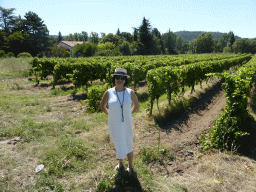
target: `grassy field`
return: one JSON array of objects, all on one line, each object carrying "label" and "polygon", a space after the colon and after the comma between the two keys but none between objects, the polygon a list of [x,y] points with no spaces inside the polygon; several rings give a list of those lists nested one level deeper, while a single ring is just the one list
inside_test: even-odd
[{"label": "grassy field", "polygon": [[[30,59],[20,59],[12,58],[0,60],[0,96],[1,100],[0,105],[0,191],[238,191],[255,191],[256,175],[254,159],[231,152],[203,152],[199,150],[194,152],[196,165],[186,173],[169,175],[165,170],[162,162],[170,162],[179,161],[179,156],[175,153],[171,144],[161,142],[160,130],[153,117],[149,117],[149,100],[146,86],[142,86],[138,91],[138,96],[140,103],[140,109],[133,114],[134,146],[134,166],[135,174],[131,179],[126,173],[122,178],[114,168],[117,163],[115,149],[108,132],[108,116],[103,112],[87,113],[87,107],[84,103],[85,95],[82,88],[73,96],[73,86],[68,82],[58,85],[53,90],[50,84],[51,79],[42,80],[39,85],[29,78],[26,71],[30,67],[28,63]],[[192,100],[187,87],[184,96],[175,99],[172,110],[179,110],[183,107],[188,107]],[[163,95],[159,101],[159,107],[162,115],[168,103],[167,97]],[[215,79],[207,85],[203,84],[203,88],[196,86],[196,92],[193,97],[204,92],[206,87],[214,85]],[[250,100],[251,106],[250,111],[255,117],[255,89]],[[44,169],[36,174],[35,170],[39,164],[44,164]],[[101,81],[95,81],[89,89],[101,85]],[[152,116],[158,116],[158,110],[155,103]],[[128,163],[124,161],[126,168]],[[185,145],[180,146],[187,149]]]}]

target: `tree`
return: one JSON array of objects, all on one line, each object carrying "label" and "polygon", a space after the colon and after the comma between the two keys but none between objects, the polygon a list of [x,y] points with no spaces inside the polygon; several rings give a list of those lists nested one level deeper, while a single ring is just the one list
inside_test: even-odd
[{"label": "tree", "polygon": [[58,43],[62,41],[63,38],[60,31],[59,30],[58,37]]},{"label": "tree", "polygon": [[26,33],[22,34],[21,32],[15,32],[11,34],[7,37],[9,44],[11,53],[12,52],[16,57],[19,53],[24,52],[26,52],[30,49],[27,46],[28,41],[29,43],[29,35]]},{"label": "tree", "polygon": [[116,33],[117,36],[121,36],[121,34],[119,28],[118,29]]},{"label": "tree", "polygon": [[138,39],[138,34],[139,28],[131,27],[134,29],[133,36],[134,34],[134,39],[132,40],[137,41]]},{"label": "tree", "polygon": [[233,42],[234,44],[235,40],[234,34],[231,30],[228,35],[229,35],[230,39],[229,42],[231,46],[231,50],[232,50]]},{"label": "tree", "polygon": [[155,28],[152,30],[152,34],[156,36],[157,38],[161,38],[161,33],[157,30],[159,29]]},{"label": "tree", "polygon": [[67,49],[66,48],[61,46],[57,46],[55,43],[51,48],[50,46],[51,54],[55,57],[64,57],[62,56],[66,53]]},{"label": "tree", "polygon": [[98,43],[99,41],[99,37],[97,32],[92,32],[91,31],[90,36],[89,38],[90,42],[94,43]]},{"label": "tree", "polygon": [[179,53],[182,53],[182,39],[180,35],[178,38],[177,36],[176,43],[176,48]]},{"label": "tree", "polygon": [[101,32],[101,39],[105,36],[107,35],[103,32]]},{"label": "tree", "polygon": [[0,7],[0,13],[1,11],[0,20],[4,23],[0,24],[1,28],[2,27],[6,34],[10,34],[12,32],[13,24],[13,20],[17,19],[15,18],[17,17],[13,16],[13,11],[17,9],[13,8],[9,9],[5,9],[2,7]]},{"label": "tree", "polygon": [[109,34],[105,36],[101,39],[99,43],[102,43],[111,42],[115,44],[115,46],[119,46],[117,45],[121,44],[121,37],[116,35],[114,35],[111,33],[109,33]]},{"label": "tree", "polygon": [[26,29],[26,32],[29,34],[30,38],[30,51],[29,51],[33,56],[38,54],[38,53],[46,50],[49,45],[49,32],[44,22],[37,14],[30,11],[29,12],[24,15],[26,16],[24,16],[26,20],[24,21]]},{"label": "tree", "polygon": [[93,56],[95,53],[97,48],[97,44],[95,43],[85,43],[81,44],[77,44],[74,48],[74,52],[73,52],[76,57],[81,57],[79,56],[86,57]]},{"label": "tree", "polygon": [[86,41],[84,42],[88,41],[88,33],[84,31],[82,31],[82,37],[83,41]]},{"label": "tree", "polygon": [[256,44],[255,40],[250,40],[246,38],[241,38],[243,39],[236,39],[233,45],[233,51],[236,53],[252,53],[254,54],[256,50]]},{"label": "tree", "polygon": [[13,27],[12,32],[17,32],[26,33],[26,30],[25,19],[22,19],[20,15],[19,16],[15,18],[12,22],[13,23]]},{"label": "tree", "polygon": [[189,53],[190,53],[194,54],[196,51],[196,41],[198,40],[194,39],[193,40],[189,42]]},{"label": "tree", "polygon": [[6,53],[9,49],[9,47],[8,40],[4,31],[0,30],[0,50],[4,50]]},{"label": "tree", "polygon": [[73,34],[69,34],[69,35],[65,37],[65,40],[70,41],[75,41],[74,35]]},{"label": "tree", "polygon": [[135,41],[131,43],[130,46],[131,54],[134,55],[141,55],[145,52],[144,47],[144,45],[139,41]]},{"label": "tree", "polygon": [[168,32],[163,34],[161,38],[162,38],[164,45],[164,47],[168,49],[168,53],[171,54],[176,54],[176,48],[175,50],[176,44],[176,35],[172,32],[170,30],[170,28]]},{"label": "tree", "polygon": [[79,36],[79,34],[78,33],[74,33],[74,37],[75,41],[80,41]]},{"label": "tree", "polygon": [[214,42],[212,38],[214,36],[210,33],[203,33],[199,35],[196,40],[196,53],[209,53],[213,52],[214,48]]},{"label": "tree", "polygon": [[145,49],[145,50],[144,54],[146,55],[150,55],[153,47],[153,37],[151,33],[151,26],[148,20],[144,19],[146,18],[144,16],[141,26],[139,28],[139,38],[140,42],[144,45]]},{"label": "tree", "polygon": [[130,33],[126,32],[122,32],[121,34],[121,38],[125,40],[130,43],[134,42],[133,41],[132,35]]},{"label": "tree", "polygon": [[127,41],[123,41],[123,43],[119,46],[119,50],[122,54],[123,55],[131,55],[131,52],[129,47],[129,43]]}]

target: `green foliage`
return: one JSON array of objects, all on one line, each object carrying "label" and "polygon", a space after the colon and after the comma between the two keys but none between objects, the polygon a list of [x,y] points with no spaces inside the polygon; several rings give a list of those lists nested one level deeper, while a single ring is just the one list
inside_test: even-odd
[{"label": "green foliage", "polygon": [[143,55],[143,54],[145,51],[144,46],[141,42],[137,41],[134,41],[130,46],[131,54],[134,55]]},{"label": "green foliage", "polygon": [[105,36],[101,39],[99,43],[103,43],[110,42],[114,44],[116,46],[118,46],[120,42],[121,38],[120,36],[112,34],[113,33],[109,33],[109,34]]},{"label": "green foliage", "polygon": [[[148,90],[151,99],[153,100],[157,99],[158,102],[159,97],[167,92],[167,95],[170,103],[171,95],[173,94],[177,94],[180,89],[179,84],[183,82],[183,86],[188,86],[192,87],[199,83],[207,78],[206,73],[221,72],[228,69],[233,66],[241,64],[244,61],[249,59],[251,55],[246,55],[244,56],[237,57],[226,59],[224,60],[225,56],[220,56],[214,60],[212,56],[209,56],[208,59],[201,57],[201,60],[205,60],[207,61],[195,62],[200,60],[195,58],[191,60],[176,60],[176,66],[166,66],[155,68],[148,70],[146,77],[148,81],[147,83],[149,88]],[[188,65],[181,65],[186,64]]]},{"label": "green foliage", "polygon": [[110,42],[106,42],[104,43],[99,43],[97,46],[97,50],[98,50],[96,54],[96,55],[101,56],[114,56],[116,55],[115,51],[116,53],[116,45],[114,43]]},{"label": "green foliage", "polygon": [[43,191],[54,190],[56,192],[61,192],[65,191],[62,184],[57,182],[55,178],[47,176],[42,174],[37,180],[35,185],[34,188],[34,189],[38,189],[39,191]]},{"label": "green foliage", "polygon": [[0,50],[0,58],[5,56],[5,54],[4,50]]},{"label": "green foliage", "polygon": [[209,53],[213,52],[214,48],[213,35],[210,33],[202,33],[204,34],[199,35],[196,40],[196,53]]},{"label": "green foliage", "polygon": [[5,55],[8,57],[14,57],[14,54],[11,52],[9,52]]},{"label": "green foliage", "polygon": [[46,25],[45,26],[44,21],[35,13],[30,11],[24,15],[25,19],[22,23],[25,27],[24,31],[28,33],[29,35],[29,51],[33,56],[38,54],[40,52],[47,50],[47,49],[49,46],[49,32]]},{"label": "green foliage", "polygon": [[24,57],[32,57],[32,55],[31,54],[26,52],[21,52],[23,53],[19,53],[17,56],[17,58]]},{"label": "green foliage", "polygon": [[87,153],[88,149],[89,148],[85,147],[85,142],[83,140],[79,139],[73,140],[75,139],[69,138],[62,140],[59,146],[59,150],[60,149],[64,151],[65,151],[66,158],[70,159],[72,157],[76,157],[76,159],[83,160],[88,156]]},{"label": "green foliage", "polygon": [[145,148],[143,147],[140,152],[140,157],[142,160],[144,162],[148,164],[152,162],[160,162],[165,158],[167,158],[169,160],[174,160],[175,158],[166,148],[162,146],[161,148],[157,150],[157,148]]},{"label": "green foliage", "polygon": [[85,104],[87,104],[89,106],[88,111],[93,113],[94,112],[99,112],[100,110],[99,106],[104,93],[108,88],[109,86],[110,85],[106,84],[102,87],[104,88],[93,88],[87,95],[88,98],[85,100]]},{"label": "green foliage", "polygon": [[77,57],[89,57],[94,55],[96,51],[97,47],[97,45],[93,43],[85,43],[81,44],[77,44],[74,48],[74,50],[73,54]]},{"label": "green foliage", "polygon": [[130,46],[129,48],[129,43],[127,41],[123,41],[123,42],[119,47],[119,49],[123,56],[124,55],[131,55]]},{"label": "green foliage", "polygon": [[117,46],[113,43],[111,42],[107,42],[103,43],[100,43],[96,46],[98,46],[98,50],[111,50],[115,48]]},{"label": "green foliage", "polygon": [[175,50],[176,45],[176,41],[177,35],[176,37],[175,33],[171,32],[169,28],[169,31],[168,32],[163,34],[161,38],[163,42],[164,46],[164,47],[168,49],[168,53],[171,54],[169,55],[176,54],[176,48]]},{"label": "green foliage", "polygon": [[247,100],[249,96],[252,85],[255,80],[256,68],[256,63],[254,57],[251,61],[241,67],[235,72],[231,74],[225,72],[223,75],[225,78],[225,82],[222,86],[225,91],[225,95],[227,99],[227,104],[222,113],[214,123],[214,126],[210,130],[210,134],[202,137],[201,141],[202,147],[206,150],[212,147],[223,149],[227,148],[230,149],[232,144],[239,146],[239,138],[249,134],[250,130],[248,128],[248,123],[252,121],[253,119],[247,110],[248,101]]},{"label": "green foliage", "polygon": [[63,57],[66,58],[71,57],[71,52],[70,51],[66,51],[63,53]]},{"label": "green foliage", "polygon": [[66,52],[68,51],[65,47],[59,46],[58,47],[55,43],[51,48],[50,46],[51,54],[52,55],[55,57],[65,57]]},{"label": "green foliage", "polygon": [[224,47],[223,52],[224,53],[232,53],[232,51],[231,47]]},{"label": "green foliage", "polygon": [[150,55],[152,51],[153,45],[153,37],[151,33],[151,26],[148,19],[147,21],[144,17],[141,25],[139,29],[139,38],[140,42],[144,45],[144,48],[145,50],[143,54],[146,55]]}]

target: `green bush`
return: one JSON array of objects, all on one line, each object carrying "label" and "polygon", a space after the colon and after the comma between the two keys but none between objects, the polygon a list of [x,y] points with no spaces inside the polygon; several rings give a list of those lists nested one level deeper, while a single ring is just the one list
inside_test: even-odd
[{"label": "green bush", "polygon": [[38,55],[37,53],[37,57],[39,58],[43,58],[43,53],[41,51]]},{"label": "green bush", "polygon": [[13,53],[11,52],[9,52],[5,55],[8,57],[15,57]]},{"label": "green bush", "polygon": [[0,50],[0,57],[4,57],[5,55],[5,54],[4,50]]},{"label": "green bush", "polygon": [[32,57],[32,55],[31,54],[26,52],[21,52],[23,53],[19,53],[17,56],[17,58],[24,57]]},{"label": "green bush", "polygon": [[224,53],[232,53],[233,52],[231,48],[232,47],[224,47],[223,52]]},{"label": "green bush", "polygon": [[129,48],[129,43],[126,41],[125,41],[119,46],[119,50],[122,54],[123,55],[131,55],[130,46]]},{"label": "green bush", "polygon": [[63,56],[64,58],[71,57],[71,52],[67,51],[66,50],[63,54]]},{"label": "green bush", "polygon": [[99,43],[97,46],[98,50],[111,50],[115,48],[116,47],[114,43],[110,42],[105,42],[107,43]]},{"label": "green bush", "polygon": [[97,47],[97,45],[93,43],[84,43],[82,44],[77,44],[74,48],[74,53],[75,57],[86,57],[93,56],[95,54]]},{"label": "green bush", "polygon": [[107,89],[107,87],[110,85],[106,83],[103,87],[104,88],[93,88],[87,95],[88,98],[85,100],[85,104],[87,104],[89,106],[88,111],[93,113],[94,112],[99,112],[100,110],[99,106],[104,93]]}]

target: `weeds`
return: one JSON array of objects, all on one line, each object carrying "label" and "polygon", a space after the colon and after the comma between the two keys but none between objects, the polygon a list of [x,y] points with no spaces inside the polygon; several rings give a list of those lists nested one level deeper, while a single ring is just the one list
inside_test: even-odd
[{"label": "weeds", "polygon": [[35,186],[31,189],[35,189],[41,191],[46,191],[50,190],[54,191],[53,190],[57,192],[63,192],[64,190],[63,186],[62,184],[57,182],[55,179],[55,178],[47,176],[47,175],[42,174],[37,180]]}]

